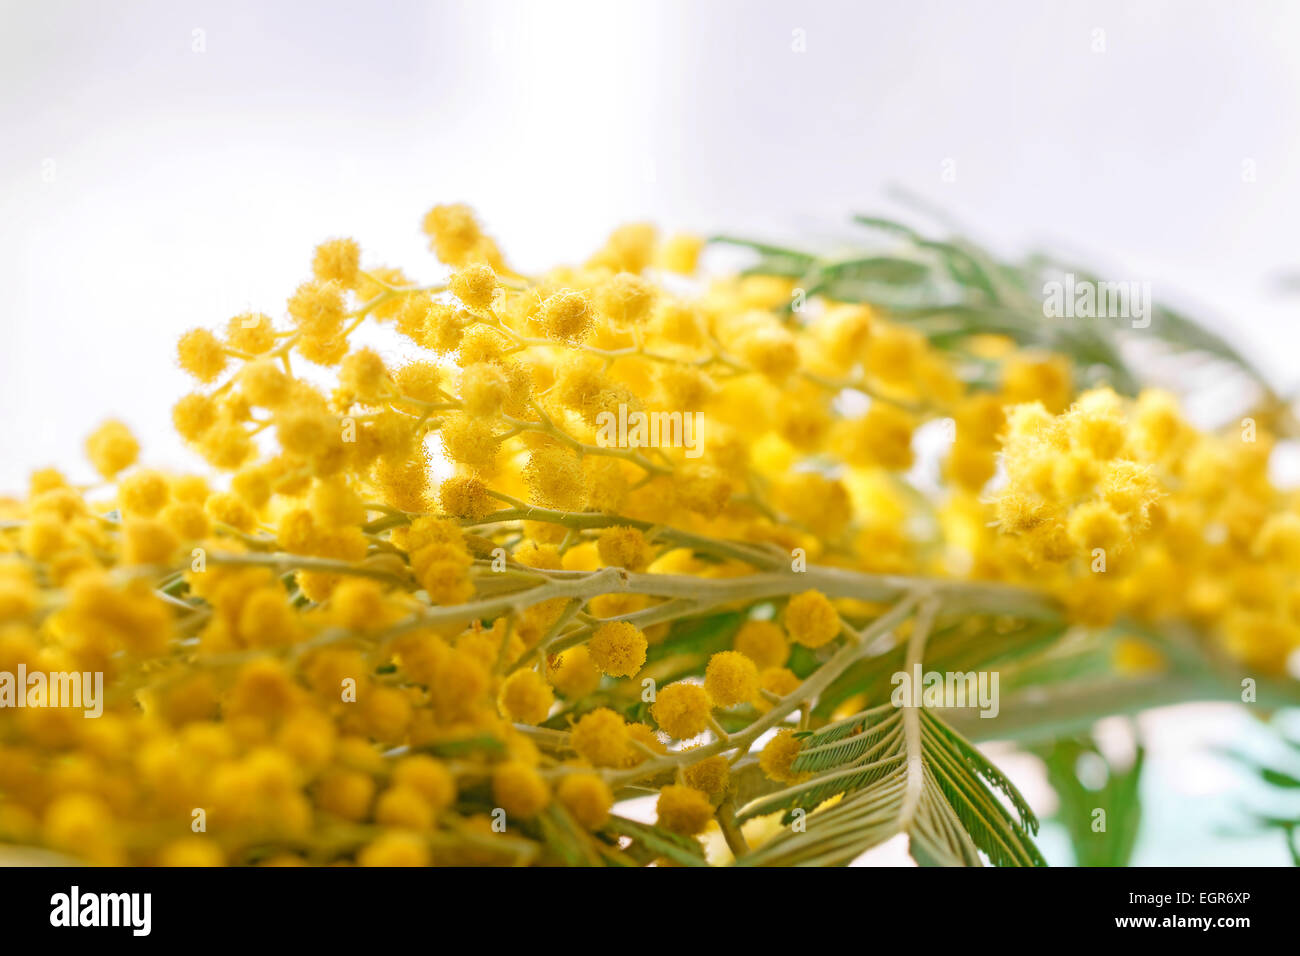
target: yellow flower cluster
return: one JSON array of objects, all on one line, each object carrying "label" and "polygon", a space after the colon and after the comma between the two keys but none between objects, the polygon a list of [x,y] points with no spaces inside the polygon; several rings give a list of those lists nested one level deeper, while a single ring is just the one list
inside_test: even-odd
[{"label": "yellow flower cluster", "polygon": [[[85,447],[104,484],[77,488],[54,469],[34,473],[25,497],[0,500],[0,672],[102,673],[103,716],[37,706],[0,711],[0,842],[41,845],[93,863],[418,865],[564,862],[553,835],[564,832],[586,862],[646,862],[614,809],[632,784],[656,786],[658,826],[688,838],[705,832],[728,797],[732,765],[757,744],[768,777],[791,781],[805,668],[853,635],[841,597],[803,583],[799,561],[850,573],[995,578],[1055,592],[1090,619],[1183,617],[1222,635],[1235,654],[1273,668],[1300,642],[1300,515],[1267,483],[1266,446],[1197,433],[1158,392],[1129,403],[1104,390],[1074,398],[1068,363],[991,338],[971,345],[1002,372],[995,388],[966,385],[954,358],[867,306],[824,301],[792,313],[793,282],[758,275],[682,280],[695,275],[701,242],[639,225],[620,228],[586,263],[530,277],[513,270],[466,206],[437,206],[423,223],[446,279],[420,286],[395,268],[367,265],[351,239],[323,242],[279,319],[252,312],[181,336],[176,357],[198,386],[173,406],[175,429],[212,468],[211,476],[165,473],[137,464],[141,447],[123,423],[101,424]],[[940,418],[954,423],[942,549],[914,518],[917,497],[900,475],[914,465],[913,432]],[[675,623],[727,608],[744,614],[728,646],[677,652]],[[610,443],[608,420],[663,415],[681,441]],[[1005,486],[985,502],[995,471],[1005,435]],[[694,448],[681,424],[698,412],[703,425]],[[970,566],[954,570],[948,557],[965,548]],[[1097,548],[1107,556],[1104,574],[1089,569]]]},{"label": "yellow flower cluster", "polygon": [[1173,395],[1150,389],[1129,401],[1101,388],[1081,395],[1064,413],[1054,416],[1038,403],[1017,405],[1008,410],[1004,459],[1007,480],[995,502],[996,532],[974,530],[981,509],[958,505],[948,515],[957,534],[971,540],[980,575],[1037,584],[1056,593],[1081,622],[1101,626],[1122,617],[1153,626],[1174,622],[1194,625],[1242,663],[1272,675],[1285,672],[1289,658],[1300,646],[1300,499],[1275,487],[1268,474],[1274,440],[1253,417],[1219,433],[1200,432],[1183,419]]},{"label": "yellow flower cluster", "polygon": [[1068,411],[1055,418],[1039,403],[1015,405],[1008,419],[1005,446],[1007,485],[996,506],[1001,530],[1020,536],[1027,555],[1038,561],[1061,562],[1081,553],[1098,557],[1122,552],[1151,522],[1150,512],[1160,496],[1152,465],[1147,464],[1142,434],[1131,446],[1122,402],[1114,392],[1105,389],[1086,392]]}]

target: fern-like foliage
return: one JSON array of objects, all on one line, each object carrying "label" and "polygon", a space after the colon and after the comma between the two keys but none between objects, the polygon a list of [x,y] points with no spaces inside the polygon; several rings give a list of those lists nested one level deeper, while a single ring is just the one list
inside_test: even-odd
[{"label": "fern-like foliage", "polygon": [[[739,861],[743,865],[842,865],[899,833],[907,833],[911,855],[922,865],[983,865],[985,857],[997,866],[1046,865],[1032,840],[1039,823],[1015,787],[966,740],[924,708],[881,705],[807,734],[791,770],[810,775],[792,786],[751,801],[737,813],[741,820],[783,811],[784,832]],[[1014,814],[998,799],[997,792],[1007,797]]]},{"label": "fern-like foliage", "polygon": [[[1045,348],[1072,358],[1080,383],[1106,382],[1121,392],[1135,394],[1141,380],[1125,354],[1127,345],[1157,345],[1167,355],[1196,355],[1247,377],[1260,392],[1266,405],[1278,400],[1258,368],[1227,339],[1163,303],[1152,302],[1148,322],[1136,336],[1127,323],[1104,317],[1077,317],[1064,321],[1047,321],[1043,307],[1044,283],[1071,273],[1079,283],[1098,283],[1103,280],[1090,270],[1039,253],[1014,262],[1003,260],[963,235],[935,238],[891,218],[857,215],[852,221],[879,237],[862,250],[834,256],[768,244],[734,236],[718,236],[712,241],[747,248],[759,254],[749,273],[781,276],[795,280],[808,298],[818,294],[837,301],[868,303],[926,336],[935,347],[960,349],[971,336],[990,333],[1008,336],[1023,346]],[[980,373],[972,363],[972,385],[978,385]]]}]

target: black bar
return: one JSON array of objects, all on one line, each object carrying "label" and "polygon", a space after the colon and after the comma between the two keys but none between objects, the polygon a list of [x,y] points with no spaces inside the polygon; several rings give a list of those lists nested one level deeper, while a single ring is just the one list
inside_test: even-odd
[{"label": "black bar", "polygon": [[[912,869],[889,873],[868,869],[709,872],[685,869],[605,872],[435,868],[421,870],[248,868],[215,870],[0,868],[0,911],[6,942],[38,937],[54,940],[77,933],[79,941],[243,943],[272,939],[303,943],[393,945],[416,928],[432,947],[499,944],[516,932],[550,948],[572,933],[596,946],[596,933],[680,936],[689,926],[714,917],[718,933],[760,936],[784,925],[788,932],[808,931],[810,946],[824,934],[851,933],[866,946],[903,925],[924,938],[1024,939],[1020,934],[1049,932],[1057,939],[1107,939],[1184,940],[1193,935],[1226,943],[1259,930],[1271,936],[1287,931],[1294,921],[1296,880],[1294,869],[1066,869],[969,872]],[[74,885],[82,914],[119,911],[119,926],[54,926],[52,920],[68,923]],[[143,895],[129,911],[117,895],[102,908],[103,894],[149,894],[147,937],[143,932]]]}]

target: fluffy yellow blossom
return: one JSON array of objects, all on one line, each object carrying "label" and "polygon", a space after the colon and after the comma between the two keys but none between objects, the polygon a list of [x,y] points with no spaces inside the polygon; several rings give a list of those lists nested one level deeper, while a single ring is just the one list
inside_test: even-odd
[{"label": "fluffy yellow blossom", "polygon": [[341,286],[337,281],[315,279],[301,285],[288,302],[288,311],[302,334],[311,338],[326,340],[335,336],[341,331],[345,313],[345,304]]},{"label": "fluffy yellow blossom", "polygon": [[710,795],[720,795],[726,791],[730,780],[730,768],[725,756],[716,755],[688,765],[683,772],[683,778],[686,784],[692,788]]},{"label": "fluffy yellow blossom", "polygon": [[449,285],[452,293],[469,309],[481,312],[489,309],[499,288],[496,275],[491,266],[484,263],[475,263],[460,270],[452,276]]},{"label": "fluffy yellow blossom", "polygon": [[590,652],[584,644],[560,653],[551,675],[552,686],[568,699],[579,699],[593,693],[600,684],[601,672],[591,657]]},{"label": "fluffy yellow blossom", "polygon": [[312,263],[313,274],[319,281],[334,281],[344,288],[352,289],[356,287],[359,278],[360,264],[360,248],[353,239],[334,239],[322,243],[316,248]]},{"label": "fluffy yellow blossom", "polygon": [[697,684],[681,681],[669,685],[659,690],[651,712],[660,728],[671,737],[678,739],[687,739],[702,733],[708,726],[712,703],[705,688]]},{"label": "fluffy yellow blossom", "polygon": [[819,591],[806,591],[792,597],[787,604],[783,617],[784,626],[792,641],[813,648],[819,647],[831,641],[840,633],[841,625],[839,616],[831,602]]},{"label": "fluffy yellow blossom", "polygon": [[201,382],[208,383],[218,377],[227,366],[228,358],[219,339],[206,329],[194,329],[182,336],[178,343],[178,357],[181,367]]},{"label": "fluffy yellow blossom", "polygon": [[705,689],[715,705],[724,708],[752,700],[759,690],[758,668],[753,660],[738,651],[724,651],[712,655],[707,666],[705,676]]},{"label": "fluffy yellow blossom", "polygon": [[549,297],[540,305],[539,316],[542,327],[548,335],[558,341],[571,343],[578,342],[585,338],[592,328],[596,319],[594,309],[586,295],[580,292],[560,292]]},{"label": "fluffy yellow blossom", "polygon": [[358,864],[367,867],[422,867],[430,865],[432,857],[427,842],[416,834],[400,831],[391,831],[383,834],[362,848],[358,856]]},{"label": "fluffy yellow blossom", "polygon": [[87,455],[98,472],[107,479],[112,479],[120,472],[135,462],[139,452],[139,444],[125,425],[114,420],[101,425],[87,440],[86,446]]},{"label": "fluffy yellow blossom", "polygon": [[140,470],[128,475],[119,482],[118,489],[119,500],[125,512],[143,517],[152,517],[166,505],[170,492],[166,479],[161,473],[153,470]]},{"label": "fluffy yellow blossom", "polygon": [[592,765],[598,767],[616,767],[623,763],[630,745],[630,739],[625,720],[609,708],[599,708],[584,715],[574,726],[571,732],[571,745],[575,751]]},{"label": "fluffy yellow blossom", "polygon": [[790,769],[801,748],[800,740],[788,729],[779,732],[765,745],[759,756],[759,763],[762,770],[767,776],[776,781],[789,782],[796,780],[800,776]]},{"label": "fluffy yellow blossom", "polygon": [[534,768],[520,761],[512,761],[500,764],[494,769],[492,779],[492,793],[499,806],[506,811],[508,817],[531,818],[542,811],[550,799],[550,788]]},{"label": "fluffy yellow blossom", "polygon": [[546,717],[554,701],[552,690],[541,676],[532,670],[521,670],[514,673],[502,683],[499,699],[500,710],[506,717],[514,721],[529,724],[540,724]]},{"label": "fluffy yellow blossom", "polygon": [[789,656],[789,645],[785,632],[775,621],[758,619],[753,619],[745,622],[737,632],[734,641],[734,649],[751,659],[760,671],[772,667],[779,667],[784,665]]},{"label": "fluffy yellow blossom", "polygon": [[700,237],[683,233],[670,237],[662,246],[659,252],[659,258],[663,268],[685,275],[693,275],[696,271],[704,243]]},{"label": "fluffy yellow blossom", "polygon": [[599,829],[607,820],[614,801],[613,795],[608,786],[600,777],[593,774],[571,774],[563,777],[558,786],[556,795],[560,802],[580,825],[591,830]]},{"label": "fluffy yellow blossom", "polygon": [[627,621],[609,621],[597,628],[587,644],[592,660],[602,673],[614,677],[632,677],[640,670],[646,659],[647,640],[643,632]]},{"label": "fluffy yellow blossom", "polygon": [[420,793],[436,813],[452,805],[456,796],[456,785],[454,777],[444,764],[427,755],[414,755],[400,760],[393,769],[393,784],[408,787]]},{"label": "fluffy yellow blossom", "polygon": [[607,565],[623,567],[630,571],[644,571],[653,558],[653,550],[639,529],[623,526],[618,526],[603,530],[598,539],[598,550],[601,560]]},{"label": "fluffy yellow blossom", "polygon": [[231,348],[255,356],[268,352],[275,345],[276,337],[274,326],[270,317],[261,313],[248,312],[232,317],[227,324],[227,342]]},{"label": "fluffy yellow blossom", "polygon": [[704,830],[712,817],[712,807],[707,794],[688,786],[674,785],[665,786],[661,791],[656,804],[657,820],[659,825],[672,832],[688,836],[696,835]]}]

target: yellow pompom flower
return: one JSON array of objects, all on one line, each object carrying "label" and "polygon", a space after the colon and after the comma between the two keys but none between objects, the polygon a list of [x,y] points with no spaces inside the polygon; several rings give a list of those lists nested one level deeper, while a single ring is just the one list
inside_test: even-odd
[{"label": "yellow pompom flower", "polygon": [[655,227],[649,223],[634,223],[620,226],[611,233],[604,247],[593,256],[588,265],[594,268],[603,267],[615,271],[638,273],[644,270],[651,262],[657,235]]},{"label": "yellow pompom flower", "polygon": [[238,379],[241,389],[249,401],[258,406],[270,409],[278,409],[292,399],[292,381],[279,365],[269,358],[246,363],[239,372]]},{"label": "yellow pompom flower", "polygon": [[519,761],[510,761],[496,766],[492,774],[492,788],[493,798],[499,807],[505,810],[508,818],[512,817],[529,819],[541,812],[550,801],[550,788],[534,768]]},{"label": "yellow pompom flower", "polygon": [[592,329],[596,318],[594,309],[586,295],[575,291],[565,291],[554,294],[542,302],[538,315],[541,326],[549,337],[561,342],[577,343],[585,339]]},{"label": "yellow pompom flower", "polygon": [[354,240],[342,238],[327,241],[318,245],[314,253],[312,264],[312,272],[316,279],[327,282],[334,281],[344,288],[351,289],[355,288],[359,279],[360,261],[360,247]]},{"label": "yellow pompom flower", "polygon": [[724,708],[752,700],[757,695],[759,687],[758,669],[752,659],[736,651],[724,651],[711,655],[705,674],[705,688],[715,705]]},{"label": "yellow pompom flower", "polygon": [[878,399],[871,406],[864,417],[854,422],[848,422],[839,434],[839,442],[846,461],[853,465],[866,466],[877,465],[891,470],[902,471],[911,467],[913,462],[912,437],[917,422],[907,411]]},{"label": "yellow pompom flower", "polygon": [[179,363],[183,369],[201,382],[208,383],[217,378],[226,367],[228,359],[222,344],[216,336],[204,329],[194,329],[184,334],[179,341],[177,347]]},{"label": "yellow pompom flower", "polygon": [[1073,390],[1070,368],[1067,360],[1060,356],[1039,357],[1035,356],[1014,356],[1002,366],[1002,389],[1008,404],[1039,402],[1050,412],[1058,413],[1064,410],[1069,403]]},{"label": "yellow pompom flower", "polygon": [[231,348],[250,355],[260,355],[269,351],[276,342],[275,330],[271,318],[263,313],[248,312],[233,317],[228,321],[226,336],[228,344]]},{"label": "yellow pompom flower", "polygon": [[398,830],[384,833],[363,847],[357,855],[357,864],[364,867],[428,867],[431,863],[432,859],[428,843],[417,834]]},{"label": "yellow pompom flower", "polygon": [[661,299],[657,305],[652,321],[655,332],[668,342],[677,345],[696,347],[703,343],[705,331],[703,319],[698,308],[683,302]]},{"label": "yellow pompom flower", "polygon": [[533,452],[523,472],[523,477],[531,493],[531,500],[544,506],[566,511],[581,510],[585,497],[585,485],[582,461],[567,450],[556,447],[548,447]]},{"label": "yellow pompom flower", "polygon": [[[759,676],[760,690],[779,698],[784,698],[798,689],[802,682],[792,671],[785,667],[770,667],[762,670]],[[755,698],[755,704],[765,711],[770,705],[760,696]]]},{"label": "yellow pompom flower", "polygon": [[225,864],[225,854],[221,847],[210,838],[198,835],[191,835],[170,842],[159,851],[158,865],[166,867],[219,867]]},{"label": "yellow pompom flower", "polygon": [[690,682],[678,681],[659,690],[651,710],[652,715],[662,730],[674,739],[688,739],[698,735],[708,728],[713,703],[704,687]]},{"label": "yellow pompom flower", "polygon": [[784,626],[792,641],[811,648],[820,647],[830,642],[840,633],[841,627],[839,616],[831,602],[820,591],[810,590],[791,597],[786,606],[783,617]]},{"label": "yellow pompom flower", "polygon": [[456,779],[443,763],[428,755],[418,754],[399,759],[393,770],[393,784],[399,786],[408,787],[420,793],[437,813],[453,805],[457,795]]},{"label": "yellow pompom flower", "polygon": [[645,663],[648,643],[644,633],[640,629],[626,621],[610,621],[599,626],[587,644],[593,662],[602,673],[614,677],[633,677]]},{"label": "yellow pompom flower", "polygon": [[688,765],[682,772],[684,782],[692,788],[713,796],[721,795],[726,792],[730,781],[730,766],[726,757],[722,755],[715,755]]},{"label": "yellow pompom flower", "polygon": [[360,496],[350,483],[338,477],[315,480],[307,499],[308,509],[315,523],[322,528],[340,528],[363,523],[367,514]]},{"label": "yellow pompom flower", "polygon": [[472,210],[464,204],[436,205],[425,217],[423,226],[440,261],[457,268],[476,262],[486,263],[499,273],[504,272],[504,264],[495,242],[484,234]]},{"label": "yellow pompom flower", "polygon": [[495,507],[495,501],[479,478],[462,476],[447,479],[439,488],[439,500],[443,509],[447,514],[460,518],[478,518],[489,514]]},{"label": "yellow pompom flower", "polygon": [[1067,529],[1071,541],[1088,552],[1099,548],[1108,552],[1119,550],[1128,540],[1129,534],[1124,518],[1107,503],[1100,501],[1093,501],[1079,504],[1070,513]]},{"label": "yellow pompom flower", "polygon": [[570,736],[570,746],[583,758],[594,767],[616,767],[621,766],[630,747],[630,738],[624,718],[608,708],[598,708],[585,715],[573,726]]},{"label": "yellow pompom flower", "polygon": [[218,413],[215,401],[209,396],[199,393],[192,393],[183,397],[173,406],[172,421],[178,433],[184,438],[190,441],[197,441],[216,422]]},{"label": "yellow pompom flower", "polygon": [[559,801],[579,825],[591,830],[599,830],[608,819],[614,800],[611,790],[601,777],[593,774],[574,773],[562,777],[556,790],[556,795]]},{"label": "yellow pompom flower", "polygon": [[135,463],[140,449],[139,444],[125,425],[116,421],[109,421],[100,426],[86,441],[86,450],[91,463],[104,478],[111,480],[121,471]]},{"label": "yellow pompom flower", "polygon": [[696,272],[700,255],[704,246],[704,240],[697,236],[683,233],[672,236],[664,243],[659,252],[659,260],[662,267],[670,271],[689,276]]},{"label": "yellow pompom flower", "polygon": [[288,311],[302,334],[314,339],[326,340],[334,338],[342,329],[345,311],[342,287],[337,281],[315,279],[301,285],[288,302]]},{"label": "yellow pompom flower", "polygon": [[472,416],[491,417],[500,413],[508,397],[509,387],[505,372],[500,366],[492,362],[475,362],[464,367],[458,382],[462,405],[465,412]]},{"label": "yellow pompom flower", "polygon": [[1293,512],[1283,512],[1270,516],[1260,528],[1252,545],[1252,552],[1261,558],[1292,567],[1300,566],[1300,515]]},{"label": "yellow pompom flower", "polygon": [[598,288],[596,295],[596,307],[614,324],[621,327],[638,325],[646,321],[650,314],[654,302],[655,288],[644,279],[631,273],[624,272],[616,275]]},{"label": "yellow pompom flower", "polygon": [[432,825],[434,816],[432,809],[419,791],[411,787],[398,784],[390,788],[380,795],[375,806],[375,821],[382,825],[415,830],[426,830]]},{"label": "yellow pompom flower", "polygon": [[734,649],[750,658],[760,670],[784,665],[789,656],[789,644],[785,633],[778,623],[770,620],[752,619],[745,622],[738,631],[733,642]]},{"label": "yellow pompom flower", "polygon": [[341,626],[362,632],[377,629],[384,624],[384,597],[382,588],[376,581],[360,578],[350,578],[341,582],[334,590],[330,598],[335,618]]},{"label": "yellow pompom flower", "polygon": [[164,565],[168,563],[180,545],[178,539],[168,526],[157,520],[138,518],[126,520],[122,527],[122,559],[125,564],[146,565]]},{"label": "yellow pompom flower", "polygon": [[759,764],[763,772],[770,778],[779,782],[793,782],[803,776],[795,773],[791,768],[801,749],[801,741],[788,729],[783,729],[768,742],[760,753]]},{"label": "yellow pompom flower", "polygon": [[477,312],[487,311],[491,306],[499,288],[496,274],[488,264],[477,263],[468,266],[454,273],[449,282],[450,291],[468,308]]},{"label": "yellow pompom flower", "polygon": [[374,781],[368,774],[358,771],[340,769],[327,772],[317,784],[316,801],[322,809],[343,819],[351,821],[360,821],[369,814],[375,791]]},{"label": "yellow pompom flower", "polygon": [[357,400],[370,404],[380,403],[392,395],[392,382],[387,368],[381,356],[372,349],[364,348],[350,353],[343,358],[339,370],[339,385],[355,396]]},{"label": "yellow pompom flower", "polygon": [[713,816],[713,808],[706,793],[688,786],[673,784],[663,787],[656,802],[657,824],[670,832],[688,836],[697,835],[705,829]]},{"label": "yellow pompom flower", "polygon": [[644,571],[654,558],[653,549],[639,529],[627,526],[616,526],[602,530],[598,538],[598,552],[604,565],[622,567],[630,571]]},{"label": "yellow pompom flower", "polygon": [[773,326],[764,326],[753,331],[742,339],[739,344],[741,355],[755,370],[778,384],[782,383],[797,370],[801,362],[797,342],[787,329]]},{"label": "yellow pompom flower", "polygon": [[495,470],[501,442],[492,423],[465,415],[451,415],[445,421],[440,431],[444,452],[450,460],[467,466],[476,471],[487,473]]},{"label": "yellow pompom flower", "polygon": [[552,689],[537,672],[524,669],[515,672],[503,681],[498,699],[499,706],[503,715],[514,722],[535,725],[545,720],[554,701]]},{"label": "yellow pompom flower", "polygon": [[588,648],[583,644],[560,653],[550,675],[552,686],[569,700],[580,699],[594,692],[600,686],[601,672],[591,657]]},{"label": "yellow pompom flower", "polygon": [[118,489],[119,502],[126,513],[142,517],[153,517],[166,505],[170,492],[166,479],[161,473],[153,470],[139,470],[125,477],[119,482]]}]

